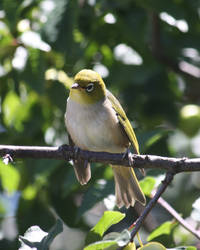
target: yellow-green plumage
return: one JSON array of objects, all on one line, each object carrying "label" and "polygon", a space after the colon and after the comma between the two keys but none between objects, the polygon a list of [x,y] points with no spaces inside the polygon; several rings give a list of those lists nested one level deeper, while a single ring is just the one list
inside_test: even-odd
[{"label": "yellow-green plumage", "polygon": [[[71,143],[85,150],[110,152],[113,153],[125,153],[128,147],[132,145],[135,153],[139,153],[139,146],[135,134],[129,121],[123,109],[118,101],[106,88],[101,76],[97,73],[91,70],[81,70],[75,77],[75,82],[70,91],[70,95],[67,102],[67,107],[65,117],[65,122],[70,138]],[[112,166],[114,172],[116,200],[118,207],[125,205],[126,207],[133,206],[136,200],[145,205],[145,198],[141,190],[133,169],[120,166]],[[81,184],[86,184],[89,180],[91,176],[90,169],[90,165],[79,160],[74,162],[74,168],[77,178]]]}]

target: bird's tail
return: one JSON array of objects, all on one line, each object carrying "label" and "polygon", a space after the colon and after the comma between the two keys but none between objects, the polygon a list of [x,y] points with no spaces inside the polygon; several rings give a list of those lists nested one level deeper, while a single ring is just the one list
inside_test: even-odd
[{"label": "bird's tail", "polygon": [[146,201],[145,197],[139,185],[137,178],[133,169],[128,167],[116,166],[112,166],[114,174],[115,184],[115,185],[116,205],[120,208],[125,205],[127,209],[130,206],[134,206],[136,200],[140,202],[143,205],[145,205]]},{"label": "bird's tail", "polygon": [[90,180],[91,176],[90,163],[88,163],[88,162],[81,159],[78,159],[73,162],[74,171],[77,179],[81,185],[85,185]]}]

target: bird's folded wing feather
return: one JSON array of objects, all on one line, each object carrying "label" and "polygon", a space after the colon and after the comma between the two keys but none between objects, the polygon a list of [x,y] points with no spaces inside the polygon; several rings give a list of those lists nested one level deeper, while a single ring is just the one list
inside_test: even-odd
[{"label": "bird's folded wing feather", "polygon": [[112,107],[115,111],[117,116],[118,116],[119,122],[125,132],[135,151],[135,153],[139,154],[139,147],[137,139],[133,129],[122,107],[118,100],[117,100],[111,92],[107,90],[107,96],[112,105]]}]

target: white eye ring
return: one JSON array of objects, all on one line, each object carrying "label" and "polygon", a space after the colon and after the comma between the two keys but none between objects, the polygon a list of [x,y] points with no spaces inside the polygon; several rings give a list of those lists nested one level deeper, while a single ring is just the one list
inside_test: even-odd
[{"label": "white eye ring", "polygon": [[86,88],[86,91],[89,93],[93,91],[94,87],[94,83],[89,83]]}]

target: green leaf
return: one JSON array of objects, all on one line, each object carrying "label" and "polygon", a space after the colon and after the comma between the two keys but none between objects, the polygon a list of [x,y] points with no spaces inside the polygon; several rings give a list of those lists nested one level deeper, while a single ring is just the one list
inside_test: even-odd
[{"label": "green leaf", "polygon": [[157,242],[152,242],[148,243],[143,246],[137,249],[140,250],[166,250],[166,248],[161,244]]},{"label": "green leaf", "polygon": [[4,117],[4,121],[7,126],[14,125],[17,130],[21,130],[22,129],[22,125],[21,122],[23,119],[23,117],[22,116],[20,120],[19,114],[19,110],[23,109],[22,108],[19,97],[17,96],[15,92],[11,91],[6,95],[6,97],[4,100],[2,108],[3,108]]},{"label": "green leaf", "polygon": [[101,46],[101,51],[105,61],[107,64],[107,65],[111,65],[113,61],[113,55],[111,50],[110,47],[105,44]]},{"label": "green leaf", "polygon": [[117,211],[105,211],[104,214],[99,221],[91,230],[91,231],[96,233],[100,235],[100,236],[104,236],[103,235],[108,228],[112,225],[117,223],[122,220],[125,216],[125,214]]},{"label": "green leaf", "polygon": [[49,233],[47,233],[40,229],[41,228],[37,226],[33,226],[31,227],[26,231],[24,236],[19,236],[19,238],[22,244],[22,248],[19,249],[26,249],[26,245],[32,248],[39,250],[48,250],[50,245],[57,235],[63,231],[63,225],[61,221],[59,220],[57,220],[56,224],[50,229]]},{"label": "green leaf", "polygon": [[0,162],[0,172],[1,182],[3,189],[10,193],[16,191],[19,185],[20,179],[20,175],[17,169],[15,168],[10,164],[5,165],[1,160]]},{"label": "green leaf", "polygon": [[117,242],[118,246],[124,246],[130,241],[131,237],[131,236],[130,232],[126,229],[124,230],[120,233],[112,232],[104,236],[106,237],[102,238],[105,240],[115,240]]},{"label": "green leaf", "polygon": [[37,188],[33,185],[29,185],[23,190],[22,195],[22,197],[25,199],[30,200],[34,199],[37,193]]},{"label": "green leaf", "polygon": [[108,249],[111,250],[118,249],[118,247],[122,247],[126,245],[130,240],[131,236],[129,231],[128,230],[124,230],[120,233],[115,233],[117,232],[110,233],[104,237],[102,241],[99,241],[91,244],[87,246],[84,250],[97,249],[101,250],[106,248],[108,250]]},{"label": "green leaf", "polygon": [[155,129],[157,130],[153,130],[143,133],[140,135],[138,137],[139,144],[141,145],[141,150],[144,151],[151,147],[151,146],[159,141],[164,136],[170,132],[167,130]]},{"label": "green leaf", "polygon": [[172,233],[172,229],[178,224],[173,222],[168,221],[162,224],[162,225],[158,227],[148,236],[147,240],[150,241],[151,241],[156,238],[162,235],[170,235]]},{"label": "green leaf", "polygon": [[114,224],[115,224],[122,220],[125,216],[126,215],[117,211],[106,211],[99,221],[91,230],[87,236],[86,240],[86,244],[100,240],[101,238],[108,228]]},{"label": "green leaf", "polygon": [[96,242],[92,244],[91,244],[84,248],[84,250],[102,250],[106,248],[111,246],[115,246],[118,247],[118,244],[117,246],[115,241],[108,241],[110,240],[106,241],[107,240],[103,241]]},{"label": "green leaf", "polygon": [[129,242],[129,245],[128,243],[126,247],[125,245],[125,249],[124,247],[123,250],[136,250],[136,246],[134,242]]},{"label": "green leaf", "polygon": [[37,94],[36,96],[35,92],[30,92],[28,96],[26,96],[26,100],[22,102],[22,100],[20,98],[14,91],[10,91],[6,96],[3,103],[2,107],[4,115],[4,121],[7,126],[11,126],[15,127],[16,130],[21,131],[22,131],[24,127],[23,124],[29,117],[30,115],[30,109],[37,99]]},{"label": "green leaf", "polygon": [[156,182],[155,178],[149,176],[145,177],[141,182],[140,180],[140,186],[142,189],[142,190],[146,196],[150,196],[151,193],[154,188]]},{"label": "green leaf", "polygon": [[6,214],[6,207],[5,202],[0,199],[0,223]]}]

